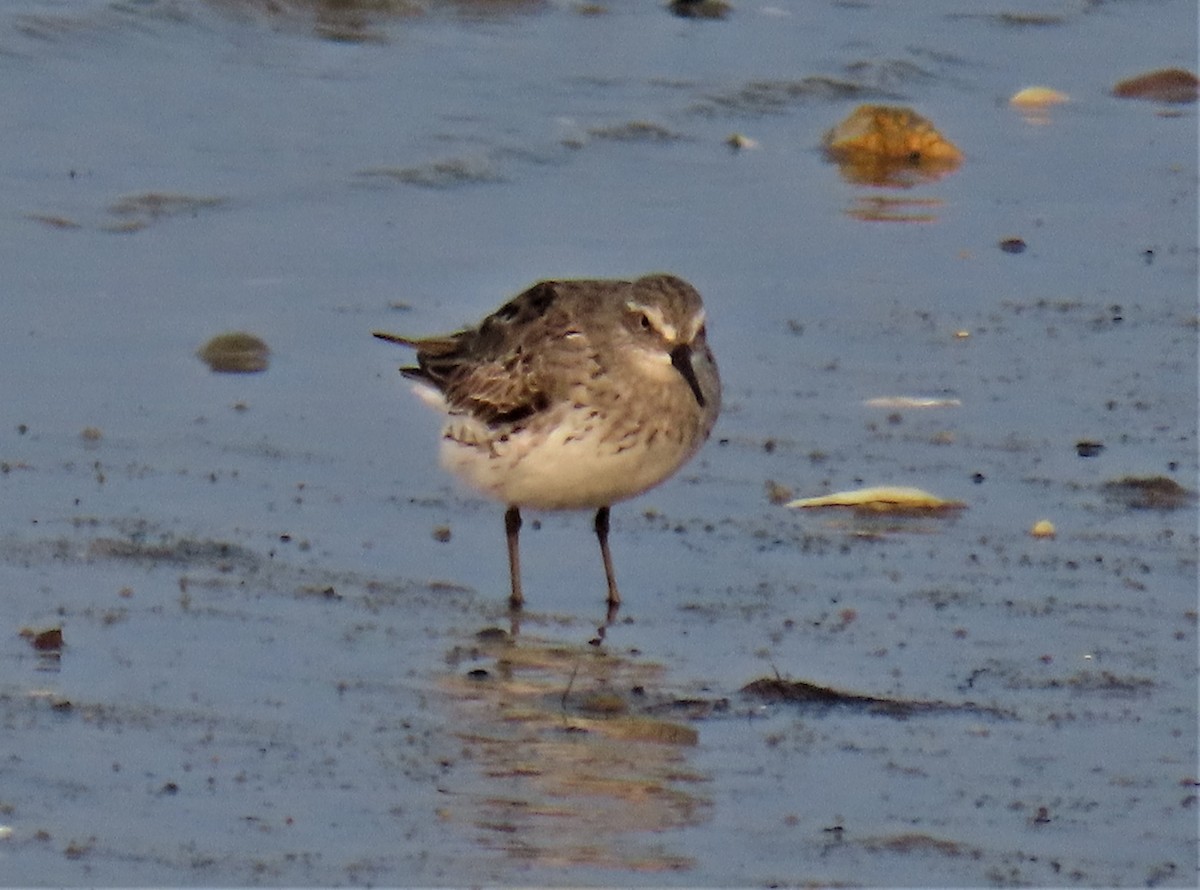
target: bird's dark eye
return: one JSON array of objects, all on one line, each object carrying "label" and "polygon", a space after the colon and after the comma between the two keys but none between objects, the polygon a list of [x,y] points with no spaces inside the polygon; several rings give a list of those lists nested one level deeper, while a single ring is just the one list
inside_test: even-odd
[{"label": "bird's dark eye", "polygon": [[642,329],[647,331],[652,329],[652,323],[647,315],[642,314],[640,321],[640,325]]}]

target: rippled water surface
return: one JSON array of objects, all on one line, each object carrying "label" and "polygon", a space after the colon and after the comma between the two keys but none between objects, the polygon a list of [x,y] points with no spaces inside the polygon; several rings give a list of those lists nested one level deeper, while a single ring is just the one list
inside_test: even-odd
[{"label": "rippled water surface", "polygon": [[[1195,3],[738,2],[724,19],[684,19],[650,2],[16,1],[1,10],[0,256],[6,293],[0,350],[0,884],[37,884],[1194,886],[1197,878],[1197,106],[1113,98],[1116,81],[1160,67],[1197,68]],[[587,515],[530,515],[523,541],[527,613],[510,624],[501,509],[459,488],[436,467],[437,417],[417,403],[394,370],[404,356],[370,331],[442,332],[474,320],[540,277],[634,276],[654,269],[682,274],[704,293],[727,403],[711,442],[675,480],[613,511],[612,543],[626,604],[600,640],[604,582]],[[899,187],[856,183],[823,155],[821,136],[863,102],[909,106],[930,119],[966,158],[954,172]],[[915,485],[968,505],[946,515],[891,517],[787,509],[779,501],[873,484]],[[225,331],[252,332],[271,348],[265,374],[212,374],[196,351]],[[1054,86],[1071,101],[1031,116],[1006,100],[1028,85]],[[799,681],[846,694],[797,702]],[[1027,534],[1038,519],[1054,522],[1055,538]]]}]

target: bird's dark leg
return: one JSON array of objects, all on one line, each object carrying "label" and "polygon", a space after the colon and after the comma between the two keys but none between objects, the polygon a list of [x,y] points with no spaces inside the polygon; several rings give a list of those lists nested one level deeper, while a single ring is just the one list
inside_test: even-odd
[{"label": "bird's dark leg", "polygon": [[605,571],[608,591],[607,598],[610,620],[614,617],[620,602],[620,597],[615,578],[608,541],[610,506],[605,506],[598,509],[595,518],[594,527],[600,546],[603,563]]},{"label": "bird's dark leg", "polygon": [[519,542],[519,533],[522,523],[521,515],[517,506],[512,504],[505,513],[505,525],[510,571],[511,592],[510,597],[510,607],[514,610],[522,609],[523,597],[520,573]]}]

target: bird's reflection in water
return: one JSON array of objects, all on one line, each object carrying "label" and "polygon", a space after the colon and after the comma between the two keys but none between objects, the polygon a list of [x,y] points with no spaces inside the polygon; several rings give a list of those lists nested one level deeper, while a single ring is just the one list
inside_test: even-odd
[{"label": "bird's reflection in water", "polygon": [[589,866],[647,872],[688,870],[692,859],[670,851],[670,831],[705,822],[713,806],[705,793],[709,779],[689,765],[689,755],[698,741],[698,730],[684,720],[714,707],[713,703],[675,701],[655,694],[664,674],[663,667],[590,644],[571,644],[488,628],[448,656],[456,671],[443,682],[462,746],[454,761],[466,761],[461,784],[446,787],[447,803],[441,814],[450,821],[475,827],[481,846],[545,866]]}]

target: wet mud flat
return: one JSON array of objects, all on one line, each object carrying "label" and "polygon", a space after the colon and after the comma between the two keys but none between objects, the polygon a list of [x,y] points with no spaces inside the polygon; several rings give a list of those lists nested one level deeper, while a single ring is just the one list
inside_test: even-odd
[{"label": "wet mud flat", "polygon": [[[816,523],[765,509],[755,518],[700,519],[651,511],[621,524],[626,551],[680,547],[700,555],[751,549],[764,561],[800,554],[807,573],[786,585],[759,574],[747,587],[678,589],[664,607],[631,602],[600,640],[601,586],[592,610],[530,611],[515,625],[503,607],[502,577],[485,594],[447,580],[418,582],[331,568],[318,543],[249,531],[233,540],[193,538],[146,521],[84,518],[6,536],[0,551],[4,584],[23,619],[1,648],[11,678],[0,698],[8,748],[4,861],[35,882],[324,883],[424,882],[651,882],[838,883],[851,874],[892,886],[940,878],[948,883],[1119,885],[1131,880],[1183,886],[1198,795],[1191,745],[1197,613],[1188,598],[1196,547],[1190,507],[1130,505],[1101,486],[1071,496],[1125,531],[1047,539],[964,527],[969,518],[842,513]],[[450,509],[454,529],[479,509],[468,503]]]},{"label": "wet mud flat", "polygon": [[[1195,64],[1188,4],[1101,4],[1059,12],[925,5],[920,15],[884,4],[735,8],[702,20],[614,4],[83,3],[71,8],[30,0],[0,15],[0,66],[21,109],[0,163],[13,211],[0,216],[0,251],[13,291],[0,354],[0,877],[22,885],[1194,886],[1197,878],[1197,373],[1195,103],[1115,94],[1132,74]],[[450,331],[542,276],[627,276],[660,269],[682,274],[704,293],[727,403],[711,442],[674,481],[613,511],[612,546],[626,602],[610,626],[588,516],[530,516],[524,541],[527,610],[508,614],[501,509],[455,487],[436,467],[437,420],[410,397],[370,330]],[[841,121],[933,124],[956,147],[953,164],[841,165],[828,152]],[[940,509],[827,505],[882,486],[929,491]],[[1035,81],[1070,97],[1030,113],[1008,99]]]}]

